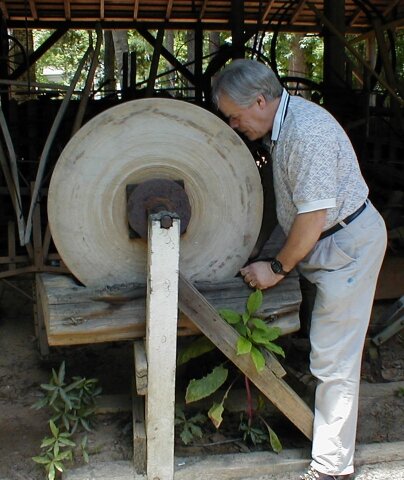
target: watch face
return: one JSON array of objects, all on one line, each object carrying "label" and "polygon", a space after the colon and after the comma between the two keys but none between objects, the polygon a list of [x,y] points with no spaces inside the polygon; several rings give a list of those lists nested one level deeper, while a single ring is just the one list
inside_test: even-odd
[{"label": "watch face", "polygon": [[277,260],[275,259],[271,261],[271,267],[273,271],[275,274],[279,274],[279,273],[283,272],[282,264]]}]

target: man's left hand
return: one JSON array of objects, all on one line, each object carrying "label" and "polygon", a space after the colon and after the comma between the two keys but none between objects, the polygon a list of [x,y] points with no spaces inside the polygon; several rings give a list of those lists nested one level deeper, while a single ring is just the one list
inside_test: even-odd
[{"label": "man's left hand", "polygon": [[269,262],[262,261],[258,261],[250,264],[240,270],[241,275],[244,277],[244,281],[252,288],[264,289],[272,287],[284,278],[284,276],[279,274],[275,274],[272,270]]}]

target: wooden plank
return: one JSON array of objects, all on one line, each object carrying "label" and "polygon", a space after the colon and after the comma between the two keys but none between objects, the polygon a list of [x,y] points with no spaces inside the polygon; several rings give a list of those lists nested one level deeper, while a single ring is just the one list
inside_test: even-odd
[{"label": "wooden plank", "polygon": [[135,380],[136,390],[138,395],[146,395],[147,391],[148,380],[147,373],[147,360],[145,347],[143,339],[134,341],[134,356],[135,376]]},{"label": "wooden plank", "polygon": [[136,473],[142,475],[146,473],[147,463],[147,445],[145,421],[145,413],[144,398],[136,395],[133,391],[133,405],[132,409],[133,415],[133,460],[134,468]]},{"label": "wooden plank", "polygon": [[35,331],[41,356],[45,357],[49,355],[49,343],[48,343],[46,330],[45,321],[43,310],[43,305],[40,291],[37,286],[38,280],[38,275],[35,275],[34,294],[35,294],[34,311],[34,319]]},{"label": "wooden plank", "polygon": [[[71,276],[63,275],[41,274],[40,279],[43,296],[45,321],[50,345],[66,345],[127,340],[145,336],[145,287],[133,284],[101,289],[96,289],[78,285]],[[296,331],[301,327],[298,313],[301,296],[297,278],[288,277],[272,290],[265,291],[263,305],[257,313],[259,317],[270,320],[272,326],[279,326],[284,334]],[[240,277],[221,284],[198,284],[209,302],[216,308],[231,308],[240,312],[244,311],[246,301],[251,291]],[[178,325],[178,335],[200,334],[199,329],[182,313]]]},{"label": "wooden plank", "polygon": [[237,332],[221,318],[214,308],[199,292],[193,285],[180,274],[179,285],[179,307],[220,350],[267,396],[269,400],[291,420],[308,438],[312,438],[313,414],[309,408],[287,384],[284,380],[278,378],[267,365],[261,373],[257,371],[250,357],[246,355],[237,355],[235,348],[238,336]]},{"label": "wooden plank", "polygon": [[163,228],[157,215],[149,215],[148,262],[148,276],[147,280],[148,290],[146,312],[146,348],[148,371],[148,380],[146,400],[147,470],[147,476],[151,479],[170,480],[174,479],[174,434],[175,400],[176,349],[177,339],[178,293],[179,246],[180,240],[180,219],[174,219],[171,228]]},{"label": "wooden plank", "polygon": [[16,255],[16,248],[15,225],[13,221],[9,221],[8,224],[8,257],[11,261],[8,266],[9,270],[15,269],[16,267],[16,263],[15,263],[11,260],[14,259]]}]

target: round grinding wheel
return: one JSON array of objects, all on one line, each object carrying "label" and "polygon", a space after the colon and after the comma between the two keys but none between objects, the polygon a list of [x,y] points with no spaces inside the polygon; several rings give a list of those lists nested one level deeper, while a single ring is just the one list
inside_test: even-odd
[{"label": "round grinding wheel", "polygon": [[77,132],[63,150],[53,173],[48,194],[48,216],[52,236],[61,258],[73,274],[86,286],[103,286],[121,283],[146,283],[147,244],[142,238],[130,238],[127,216],[127,185],[135,185],[153,179],[167,179],[182,182],[191,206],[191,218],[180,243],[180,270],[192,281],[220,281],[234,277],[247,259],[255,244],[261,225],[263,204],[260,177],[253,158],[245,145],[235,132],[215,115],[199,107],[177,100],[153,98],[127,102],[105,111],[92,119]]}]

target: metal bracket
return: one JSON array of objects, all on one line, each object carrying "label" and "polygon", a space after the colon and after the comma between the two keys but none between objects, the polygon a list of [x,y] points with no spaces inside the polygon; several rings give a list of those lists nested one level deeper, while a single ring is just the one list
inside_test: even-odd
[{"label": "metal bracket", "polygon": [[404,296],[402,296],[393,304],[391,308],[386,314],[384,318],[387,320],[388,326],[386,327],[374,337],[373,336],[372,341],[375,345],[379,346],[388,340],[404,328]]}]

